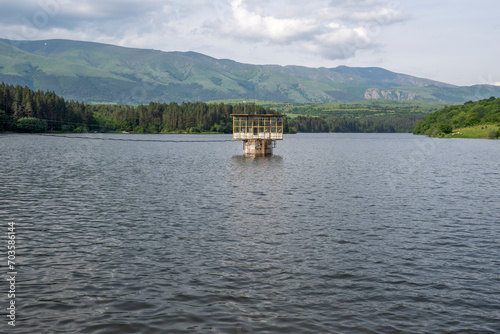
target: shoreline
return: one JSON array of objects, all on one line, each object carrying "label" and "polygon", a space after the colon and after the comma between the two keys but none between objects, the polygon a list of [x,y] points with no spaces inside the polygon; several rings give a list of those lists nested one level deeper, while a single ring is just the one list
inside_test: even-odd
[{"label": "shoreline", "polygon": [[500,126],[489,124],[483,124],[469,127],[461,128],[454,129],[451,133],[441,133],[434,135],[428,135],[429,137],[442,138],[452,138],[475,139],[500,139]]}]

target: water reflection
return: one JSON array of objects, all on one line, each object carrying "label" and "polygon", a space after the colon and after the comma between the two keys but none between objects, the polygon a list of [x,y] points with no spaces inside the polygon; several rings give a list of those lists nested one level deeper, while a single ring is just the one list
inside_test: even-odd
[{"label": "water reflection", "polygon": [[241,228],[251,230],[255,232],[274,228],[271,226],[280,224],[284,218],[281,209],[284,200],[283,196],[284,186],[283,157],[279,156],[241,156],[232,156],[232,167],[229,180],[230,182],[230,213],[235,222],[242,223]]},{"label": "water reflection", "polygon": [[237,195],[245,194],[246,200],[257,200],[263,197],[269,196],[270,198],[282,191],[283,177],[283,158],[280,156],[253,156],[240,155],[232,157],[232,166],[230,174],[230,179],[233,191],[237,191]]},{"label": "water reflection", "polygon": [[268,163],[266,164],[272,163],[270,164],[277,163],[282,163],[283,161],[283,157],[278,155],[269,155],[265,156],[259,155],[235,155],[232,157],[233,167],[238,167],[234,164],[245,164],[254,162],[259,163]]},{"label": "water reflection", "polygon": [[237,277],[231,279],[240,286],[248,287],[252,295],[259,295],[259,302],[249,305],[238,305],[244,313],[258,315],[259,323],[265,323],[272,322],[280,311],[279,307],[268,307],[269,301],[281,299],[280,294],[283,285],[279,280],[269,279],[278,271],[281,275],[280,263],[287,258],[289,252],[287,245],[290,234],[290,226],[287,221],[287,214],[282,209],[286,199],[283,195],[285,190],[286,174],[284,170],[285,163],[283,157],[275,155],[269,156],[251,156],[240,155],[232,157],[231,164],[228,211],[232,242],[226,247],[225,252],[232,255],[226,258],[224,265],[228,272],[238,273]]}]

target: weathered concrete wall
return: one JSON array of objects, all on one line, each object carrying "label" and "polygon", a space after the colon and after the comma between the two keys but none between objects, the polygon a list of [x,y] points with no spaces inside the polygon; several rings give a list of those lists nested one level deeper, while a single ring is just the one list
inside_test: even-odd
[{"label": "weathered concrete wall", "polygon": [[245,149],[245,154],[254,155],[268,155],[272,154],[272,140],[266,139],[252,139],[250,140],[246,140],[245,142],[244,151]]}]

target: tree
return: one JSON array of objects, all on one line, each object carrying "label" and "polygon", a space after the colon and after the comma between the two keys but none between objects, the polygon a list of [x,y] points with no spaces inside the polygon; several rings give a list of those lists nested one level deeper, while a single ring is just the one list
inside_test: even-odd
[{"label": "tree", "polygon": [[447,123],[441,123],[439,127],[440,131],[446,134],[447,134],[451,133],[453,129],[451,125]]},{"label": "tree", "polygon": [[0,131],[5,131],[8,127],[9,129],[9,117],[6,113],[5,111],[0,109]]},{"label": "tree", "polygon": [[16,126],[19,132],[29,132],[36,133],[43,132],[47,131],[48,126],[47,121],[38,119],[33,117],[24,117],[19,119],[16,123]]}]

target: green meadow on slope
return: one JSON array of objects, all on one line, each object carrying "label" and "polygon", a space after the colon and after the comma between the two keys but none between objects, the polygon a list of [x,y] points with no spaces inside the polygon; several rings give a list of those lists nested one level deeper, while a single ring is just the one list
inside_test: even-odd
[{"label": "green meadow on slope", "polygon": [[475,102],[469,101],[462,105],[449,106],[429,115],[423,120],[417,124],[413,132],[416,134],[422,134],[431,136],[473,138],[489,138],[491,139],[500,137],[500,98],[490,97],[490,98]]}]

